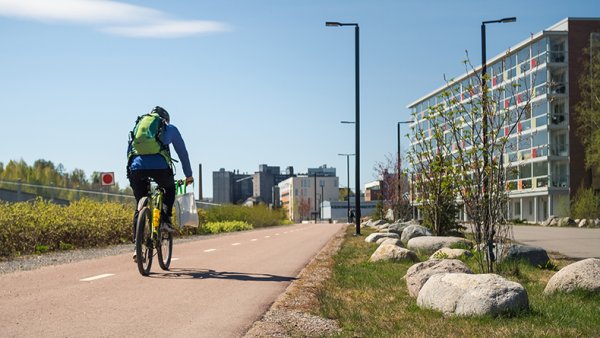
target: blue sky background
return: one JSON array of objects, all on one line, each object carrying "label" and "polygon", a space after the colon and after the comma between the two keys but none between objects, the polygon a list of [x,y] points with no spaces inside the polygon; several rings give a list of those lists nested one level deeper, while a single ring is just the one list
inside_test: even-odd
[{"label": "blue sky background", "polygon": [[[137,117],[158,104],[166,108],[184,137],[196,177],[198,162],[203,164],[204,196],[212,196],[212,172],[221,168],[252,173],[262,164],[295,168],[296,173],[325,164],[336,168],[342,187],[346,181],[346,159],[337,153],[354,153],[354,125],[339,124],[341,120],[354,120],[354,29],[350,27],[325,27],[325,21],[356,22],[360,24],[361,118],[361,183],[375,179],[374,166],[396,152],[396,122],[409,119],[407,105],[444,84],[443,75],[454,77],[464,73],[465,49],[469,52],[474,65],[480,65],[480,21],[516,16],[516,23],[490,25],[487,29],[487,54],[490,58],[567,17],[600,17],[600,0],[542,1],[449,1],[323,0],[319,1],[245,0],[104,1],[100,0],[0,0],[0,95],[2,123],[0,162],[23,159],[30,164],[40,158],[63,164],[67,171],[82,169],[89,175],[94,171],[114,171],[122,188],[128,184],[125,175],[127,135]],[[350,179],[354,190],[354,170],[351,162]],[[178,176],[184,176],[179,166]]]}]

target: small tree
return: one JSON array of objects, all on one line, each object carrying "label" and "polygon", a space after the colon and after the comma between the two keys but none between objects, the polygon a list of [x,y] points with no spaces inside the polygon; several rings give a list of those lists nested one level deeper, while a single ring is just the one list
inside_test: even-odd
[{"label": "small tree", "polygon": [[300,200],[298,204],[298,209],[300,216],[301,220],[309,220],[310,218],[310,207],[311,209],[310,203],[310,199],[305,199],[307,198],[300,197]]},{"label": "small tree", "polygon": [[339,196],[339,201],[345,201],[350,197],[354,195],[351,189],[349,188],[340,188],[339,191],[340,191]]},{"label": "small tree", "polygon": [[[424,224],[431,229],[435,235],[443,235],[449,230],[456,226],[455,217],[455,188],[453,180],[451,158],[445,153],[444,124],[439,123],[440,119],[439,107],[432,107],[421,117],[427,122],[416,124],[413,130],[415,141],[420,143],[413,150],[409,151],[408,156],[414,172],[413,182],[416,195],[415,200],[423,214]],[[415,113],[412,118],[419,120]]]},{"label": "small tree", "polygon": [[[420,116],[415,116],[415,120],[420,120],[413,132],[417,141],[413,154],[413,168],[416,173],[415,185],[420,188],[423,210],[432,209],[433,221],[437,222],[438,214],[442,212],[433,205],[443,198],[456,198],[462,202],[470,222],[478,250],[486,247],[485,254],[478,255],[480,268],[492,273],[495,260],[493,247],[496,242],[510,239],[510,229],[504,214],[508,198],[506,179],[506,171],[512,169],[504,161],[505,151],[509,145],[509,140],[517,142],[521,139],[520,120],[525,116],[530,116],[532,92],[529,88],[530,83],[535,83],[535,71],[528,72],[527,64],[518,65],[527,76],[533,75],[534,79],[516,76],[507,80],[506,84],[494,86],[488,74],[482,77],[481,73],[476,71],[466,55],[465,68],[469,76],[461,81],[447,80],[447,90],[438,95],[438,102]],[[498,73],[513,67],[507,57],[506,63],[500,63]]]},{"label": "small tree", "polygon": [[399,173],[396,171],[398,167],[393,164],[394,162],[391,156],[386,156],[385,162],[377,162],[374,168],[376,175],[376,179],[380,181],[381,197],[383,201],[383,208],[386,210],[392,210],[395,220],[405,220],[411,218],[410,206],[407,194],[407,176],[406,172]]},{"label": "small tree", "polygon": [[600,196],[594,193],[593,189],[589,188],[580,188],[572,202],[571,207],[571,214],[573,218],[580,219],[595,219],[600,217]]},{"label": "small tree", "polygon": [[600,34],[596,33],[596,40],[593,45],[585,50],[586,57],[583,62],[584,70],[578,80],[580,89],[581,98],[575,108],[578,114],[578,134],[585,148],[585,163],[587,168],[597,168],[600,164]]}]

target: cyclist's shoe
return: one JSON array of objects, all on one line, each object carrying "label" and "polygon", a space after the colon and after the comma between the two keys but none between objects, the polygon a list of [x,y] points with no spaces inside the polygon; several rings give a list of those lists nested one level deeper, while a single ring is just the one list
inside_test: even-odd
[{"label": "cyclist's shoe", "polygon": [[172,225],[170,217],[166,217],[164,220],[164,222],[161,222],[160,228],[159,228],[161,232],[176,233],[177,235],[178,231],[174,228],[173,229]]},{"label": "cyclist's shoe", "polygon": [[137,256],[135,251],[133,254],[133,259],[134,263],[137,263]]}]

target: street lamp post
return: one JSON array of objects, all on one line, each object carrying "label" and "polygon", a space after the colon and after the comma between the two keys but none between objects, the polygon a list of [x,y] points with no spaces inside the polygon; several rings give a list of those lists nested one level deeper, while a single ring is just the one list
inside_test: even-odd
[{"label": "street lamp post", "polygon": [[355,193],[356,197],[355,200],[356,208],[355,212],[356,218],[356,235],[360,235],[360,221],[361,217],[360,200],[360,92],[359,69],[359,25],[355,23],[326,22],[327,27],[355,26]]},{"label": "street lamp post", "polygon": [[346,156],[347,162],[347,213],[348,223],[352,222],[351,221],[350,216],[350,187],[349,168],[349,158],[350,156],[354,156],[356,154],[337,154],[340,156]]},{"label": "street lamp post", "polygon": [[398,182],[397,186],[398,190],[398,206],[400,206],[400,204],[402,196],[402,187],[401,180],[402,182],[401,169],[401,124],[409,124],[413,122],[411,121],[399,121],[401,122],[397,122],[397,144],[398,148],[397,153],[397,176]]},{"label": "street lamp post", "polygon": [[[482,183],[483,187],[484,226],[487,227],[488,220],[487,220],[490,210],[488,210],[489,206],[489,182],[490,178],[488,172],[489,159],[488,142],[488,118],[487,85],[487,81],[486,77],[487,73],[486,40],[486,24],[497,23],[507,23],[516,21],[516,17],[510,17],[497,20],[483,21],[481,25],[481,53],[482,59],[481,82],[482,120],[482,135],[483,157],[483,170],[484,174]],[[491,238],[488,238],[488,247],[491,260],[494,261],[493,250],[493,243],[491,242]]]},{"label": "street lamp post", "polygon": [[323,219],[323,211],[322,213],[324,198],[324,183],[325,183],[322,179],[320,182],[321,192],[320,205],[319,209],[320,215],[320,221],[324,220]]}]

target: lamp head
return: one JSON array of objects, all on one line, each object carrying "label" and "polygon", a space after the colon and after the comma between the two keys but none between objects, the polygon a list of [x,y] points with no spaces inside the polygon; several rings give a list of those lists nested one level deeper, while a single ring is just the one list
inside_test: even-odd
[{"label": "lamp head", "polygon": [[338,27],[342,25],[338,22],[326,22],[326,26],[329,27]]}]

